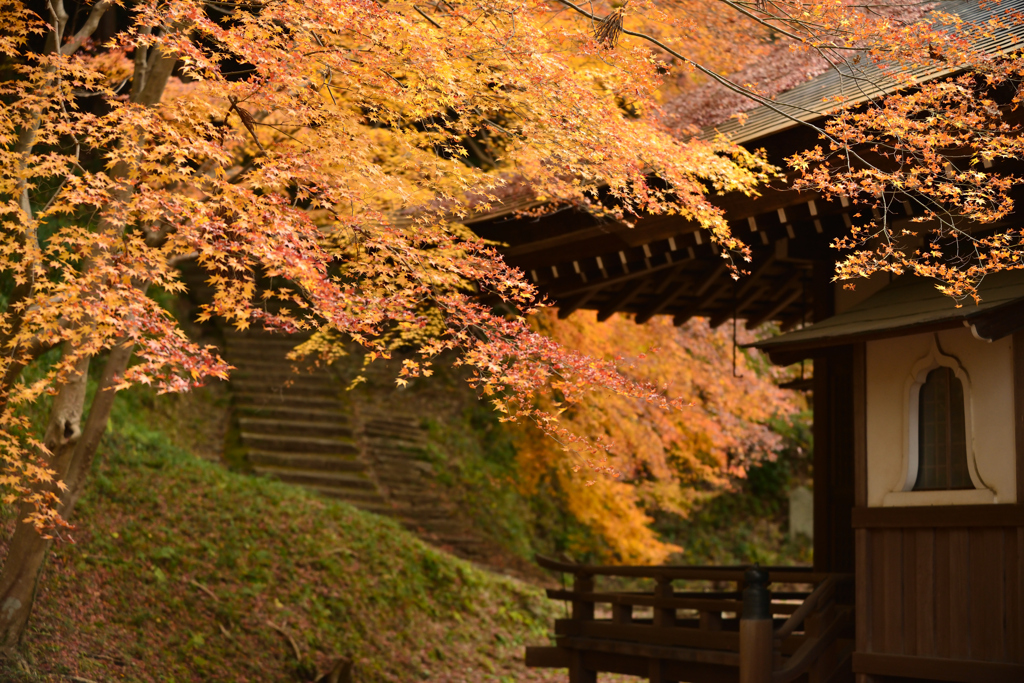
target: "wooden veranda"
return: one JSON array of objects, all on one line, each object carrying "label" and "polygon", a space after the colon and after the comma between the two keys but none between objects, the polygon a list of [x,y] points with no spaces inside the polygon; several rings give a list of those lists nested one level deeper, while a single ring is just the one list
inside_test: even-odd
[{"label": "wooden veranda", "polygon": [[[686,681],[690,683],[785,683],[800,680],[810,683],[837,683],[852,679],[848,660],[853,649],[851,574],[813,572],[810,568],[780,567],[685,567],[591,566],[538,558],[541,567],[573,576],[572,589],[548,589],[548,597],[565,602],[571,614],[555,623],[555,646],[527,647],[526,664],[533,667],[568,668],[570,683],[596,683],[598,672],[610,672],[644,677],[655,683]],[[619,584],[599,589],[598,583]]]}]

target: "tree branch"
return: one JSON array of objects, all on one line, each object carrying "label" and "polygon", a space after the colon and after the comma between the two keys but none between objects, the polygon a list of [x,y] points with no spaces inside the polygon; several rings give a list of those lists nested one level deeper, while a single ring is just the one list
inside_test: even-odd
[{"label": "tree branch", "polygon": [[[737,84],[725,77],[695,61],[682,55],[652,36],[623,28],[621,33],[645,40],[657,46],[669,54],[708,76],[728,89],[756,102],[797,124],[806,125],[822,135],[826,134],[823,129],[788,113],[779,108],[777,104],[771,100]],[[561,4],[569,7],[593,21],[600,21],[599,17],[581,8],[569,0],[556,0]],[[817,116],[819,112],[791,105],[793,109]]]},{"label": "tree branch", "polygon": [[[100,0],[93,7],[84,24],[68,43],[60,47],[60,53],[64,55],[71,55],[81,47],[84,43],[96,30],[102,17],[109,8],[113,6],[113,0]],[[61,0],[52,0],[58,2]]]}]

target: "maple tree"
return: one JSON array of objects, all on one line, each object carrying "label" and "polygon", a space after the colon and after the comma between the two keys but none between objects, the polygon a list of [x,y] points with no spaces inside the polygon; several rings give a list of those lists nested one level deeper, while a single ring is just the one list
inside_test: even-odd
[{"label": "maple tree", "polygon": [[[619,314],[599,323],[595,312],[578,312],[563,321],[547,309],[532,319],[537,330],[568,347],[577,348],[595,358],[619,359],[621,371],[640,380],[665,382],[672,397],[686,403],[686,410],[668,412],[628,397],[609,393],[597,394],[586,402],[568,406],[560,420],[576,434],[605,434],[613,446],[610,461],[619,477],[579,477],[586,464],[563,452],[558,443],[536,430],[519,430],[516,453],[519,491],[529,496],[544,479],[556,480],[564,508],[606,545],[609,559],[629,564],[662,564],[679,547],[657,538],[648,513],[659,510],[687,517],[694,506],[731,487],[753,464],[776,457],[782,439],[767,426],[772,420],[787,419],[803,407],[803,397],[776,386],[786,371],[771,365],[755,351],[737,353],[733,367],[734,342],[753,341],[753,333],[743,331],[737,341],[725,327],[711,329],[706,319],[696,318],[677,328],[669,317],[657,317],[639,326],[629,316]],[[546,398],[549,413],[562,409]]]},{"label": "maple tree", "polygon": [[[771,51],[781,34],[793,50],[840,57],[852,46],[869,46],[875,58],[971,60],[948,31],[897,20],[905,8],[841,2],[633,2],[594,35],[601,16],[571,3],[447,0],[430,6],[368,0],[268,0],[264,2],[0,0],[0,193],[3,197],[0,267],[8,284],[0,328],[4,349],[0,395],[0,453],[7,504],[22,507],[0,579],[0,648],[14,648],[27,621],[36,581],[51,536],[62,533],[81,491],[117,390],[140,382],[179,392],[230,370],[214,351],[188,339],[150,292],[181,292],[176,263],[193,258],[206,273],[215,295],[200,314],[240,328],[319,332],[300,353],[332,354],[334,346],[352,338],[381,354],[394,334],[416,345],[423,361],[408,361],[404,375],[429,374],[430,357],[453,348],[475,372],[473,383],[510,420],[533,422],[599,472],[608,469],[602,442],[579,435],[534,400],[549,385],[569,404],[598,388],[665,408],[675,405],[660,385],[628,379],[615,364],[573,352],[530,329],[523,316],[533,304],[534,288],[457,221],[524,189],[540,202],[572,203],[626,222],[642,213],[672,213],[694,222],[740,259],[747,253],[708,193],[751,192],[773,172],[763,158],[723,139],[703,140],[661,121],[661,101],[703,79],[723,83],[760,102],[765,96],[723,77]],[[22,408],[52,395],[49,423],[34,426]],[[22,372],[55,347],[61,358],[34,380]],[[850,180],[833,175],[812,177],[825,189]],[[504,316],[476,296],[480,292],[504,303]],[[87,390],[95,366],[96,392]]]}]

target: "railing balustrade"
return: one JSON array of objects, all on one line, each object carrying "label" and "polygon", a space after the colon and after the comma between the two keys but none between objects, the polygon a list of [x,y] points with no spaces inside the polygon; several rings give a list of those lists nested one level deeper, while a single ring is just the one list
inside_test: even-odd
[{"label": "railing balustrade", "polygon": [[[599,670],[636,675],[658,683],[673,681],[736,681],[740,683],[789,683],[805,675],[808,683],[827,683],[843,669],[846,645],[840,642],[852,624],[852,609],[835,603],[837,586],[852,579],[851,575],[818,573],[801,567],[694,567],[660,566],[649,567],[584,565],[537,557],[539,566],[573,576],[572,589],[548,589],[548,597],[570,605],[570,617],[555,622],[556,647],[527,647],[527,666],[568,667],[570,683],[594,683]],[[650,590],[598,590],[598,577],[603,582],[654,582]],[[812,586],[812,590],[769,591],[768,585]],[[700,589],[676,590],[676,582],[713,584]],[[722,583],[735,585],[735,590],[719,590]]]}]

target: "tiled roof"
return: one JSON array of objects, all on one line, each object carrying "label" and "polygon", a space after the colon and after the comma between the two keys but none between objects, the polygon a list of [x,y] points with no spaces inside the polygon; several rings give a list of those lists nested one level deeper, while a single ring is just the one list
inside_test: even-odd
[{"label": "tiled roof", "polygon": [[[898,90],[903,86],[884,72],[871,60],[866,59],[855,65],[851,60],[776,96],[770,105],[762,105],[747,112],[745,122],[741,123],[739,116],[703,130],[702,136],[709,137],[718,132],[729,134],[736,142],[747,142],[823,117],[836,107],[834,98],[841,97],[848,103],[861,103]],[[957,1],[941,3],[940,9],[948,14],[955,15],[968,24],[979,25],[1010,11],[1024,11],[1024,0],[1002,0],[998,2]],[[995,29],[975,42],[975,47],[991,54],[1004,54],[1024,47],[1024,32],[1024,27],[1009,26]],[[951,69],[934,68],[921,70],[914,74],[918,81],[932,80],[951,73]]]}]

